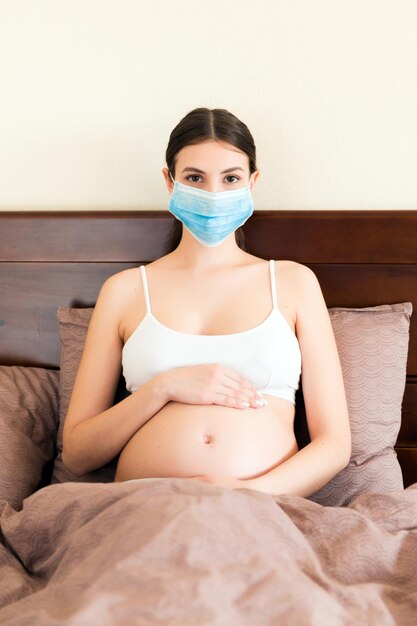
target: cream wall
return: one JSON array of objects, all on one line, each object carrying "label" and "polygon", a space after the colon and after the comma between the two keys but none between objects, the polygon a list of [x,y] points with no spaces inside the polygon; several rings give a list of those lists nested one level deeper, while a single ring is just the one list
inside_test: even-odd
[{"label": "cream wall", "polygon": [[166,209],[168,196],[161,174],[169,132],[188,111],[198,106],[228,108],[248,125],[255,139],[261,176],[254,194],[256,209],[417,209],[417,0],[409,0],[61,0],[0,0],[0,177],[0,210],[21,209]]}]

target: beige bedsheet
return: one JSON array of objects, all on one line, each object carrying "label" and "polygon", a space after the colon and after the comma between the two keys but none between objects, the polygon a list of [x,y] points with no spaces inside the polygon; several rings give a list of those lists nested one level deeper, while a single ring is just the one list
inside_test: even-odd
[{"label": "beige bedsheet", "polygon": [[279,626],[417,625],[417,484],[392,495],[363,494],[345,508],[329,508],[296,496],[272,496],[249,489],[232,490],[202,482],[176,478],[118,483],[69,483],[49,485],[28,497],[19,513],[0,500],[0,625],[50,626],[61,624],[89,626],[135,625],[222,626]]}]

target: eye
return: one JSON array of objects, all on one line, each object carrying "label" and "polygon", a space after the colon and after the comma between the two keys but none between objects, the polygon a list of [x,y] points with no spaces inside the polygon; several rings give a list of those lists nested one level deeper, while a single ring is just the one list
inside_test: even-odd
[{"label": "eye", "polygon": [[[201,180],[201,176],[196,174],[194,175],[189,175],[185,177],[186,180],[191,182],[193,183],[197,183],[202,182]],[[239,181],[240,179],[241,178],[235,175],[229,175],[225,177],[226,182],[233,184],[234,183]]]}]

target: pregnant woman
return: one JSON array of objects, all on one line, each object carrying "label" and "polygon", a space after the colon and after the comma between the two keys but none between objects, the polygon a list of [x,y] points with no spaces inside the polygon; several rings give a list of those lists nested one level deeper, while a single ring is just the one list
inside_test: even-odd
[{"label": "pregnant woman", "polygon": [[[102,466],[118,455],[115,481],[170,477],[201,480],[232,488],[249,488],[273,494],[311,495],[325,484],[350,461],[351,441],[347,405],[340,362],[327,308],[316,275],[306,266],[290,260],[263,259],[246,253],[241,227],[253,213],[252,190],[259,176],[254,140],[247,126],[227,110],[198,108],[187,114],[172,131],[166,152],[166,166],[162,171],[169,195],[168,208],[180,229],[171,252],[152,262],[114,274],[101,287],[89,327],[66,418],[63,436],[63,461],[77,476]],[[304,399],[311,443],[299,451],[294,434],[295,397],[301,375]],[[121,371],[131,395],[112,406]]]}]

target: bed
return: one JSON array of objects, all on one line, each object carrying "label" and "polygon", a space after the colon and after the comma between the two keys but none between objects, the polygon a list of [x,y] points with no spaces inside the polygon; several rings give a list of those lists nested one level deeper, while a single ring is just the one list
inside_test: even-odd
[{"label": "bed", "polygon": [[[247,251],[265,259],[291,259],[309,266],[318,276],[332,321],[342,363],[354,441],[351,464],[311,498],[268,494],[250,489],[228,489],[207,483],[174,477],[145,481],[113,482],[115,462],[79,478],[68,474],[60,459],[63,420],[91,314],[102,282],[115,272],[149,262],[166,253],[175,218],[166,211],[0,212],[1,313],[0,331],[0,625],[131,625],[264,625],[415,624],[417,612],[417,322],[413,310],[417,305],[417,211],[385,210],[361,211],[257,211],[244,226]],[[309,438],[300,380],[296,401],[295,431],[300,447],[308,444]],[[127,395],[122,375],[115,396],[115,404]]]}]

